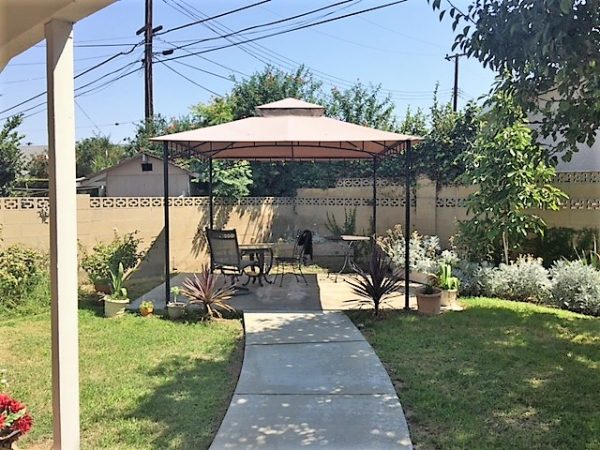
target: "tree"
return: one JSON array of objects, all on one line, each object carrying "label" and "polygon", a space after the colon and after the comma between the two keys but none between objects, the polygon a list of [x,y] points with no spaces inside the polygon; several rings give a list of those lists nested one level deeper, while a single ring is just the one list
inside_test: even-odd
[{"label": "tree", "polygon": [[48,153],[44,152],[40,154],[32,155],[27,164],[27,172],[30,178],[39,179],[47,180],[49,177]]},{"label": "tree", "polygon": [[76,173],[77,177],[85,177],[116,164],[124,157],[124,150],[122,146],[112,143],[109,136],[97,135],[92,137],[81,140],[76,144]]},{"label": "tree", "polygon": [[[577,149],[576,144],[593,145],[600,125],[600,35],[598,28],[600,21],[600,0],[473,0],[465,13],[453,6],[440,12],[441,21],[446,13],[453,19],[452,29],[458,30],[453,48],[457,48],[498,72],[502,77],[496,85],[496,91],[503,90],[511,93],[520,107],[530,114],[538,116],[536,133],[557,140],[552,151],[554,160],[559,153],[567,161]],[[429,0],[435,9],[441,9],[441,0]]]},{"label": "tree", "polygon": [[162,144],[150,142],[150,138],[163,135],[185,131],[201,127],[194,116],[184,115],[177,118],[173,117],[169,120],[161,114],[157,114],[151,119],[141,121],[136,124],[135,137],[127,139],[127,143],[125,147],[125,155],[132,156],[141,152],[147,152],[162,158],[163,152]]},{"label": "tree", "polygon": [[468,103],[463,110],[454,112],[449,103],[440,104],[435,97],[431,110],[431,125],[428,131],[424,134],[424,141],[415,148],[415,156],[413,166],[418,173],[425,175],[439,186],[456,183],[465,171],[465,160],[463,156],[475,139],[479,130],[480,113],[479,108],[473,103]]},{"label": "tree", "polygon": [[8,196],[12,194],[14,187],[24,168],[23,156],[19,146],[24,136],[18,133],[17,129],[21,124],[23,120],[23,114],[10,117],[6,120],[0,132],[0,196]]},{"label": "tree", "polygon": [[535,143],[532,131],[527,125],[525,114],[512,97],[505,93],[496,93],[491,100],[490,109],[484,117],[483,127],[473,146],[466,151],[464,158],[466,169],[463,179],[464,183],[477,185],[479,189],[467,198],[467,208],[471,217],[459,223],[459,232],[462,242],[472,253],[480,258],[484,255],[491,256],[499,245],[502,249],[504,262],[509,263],[509,253],[517,248],[529,233],[542,234],[546,223],[533,209],[559,210],[559,201],[567,196],[549,184],[555,175],[555,168],[548,164],[545,150]]}]

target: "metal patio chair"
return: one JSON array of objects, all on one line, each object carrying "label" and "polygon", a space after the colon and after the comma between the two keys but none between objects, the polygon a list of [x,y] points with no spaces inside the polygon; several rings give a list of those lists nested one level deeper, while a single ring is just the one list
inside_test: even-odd
[{"label": "metal patio chair", "polygon": [[213,230],[206,228],[206,234],[209,246],[210,256],[210,266],[211,272],[219,271],[224,275],[230,275],[232,284],[238,280],[240,276],[245,275],[249,278],[243,285],[247,285],[251,279],[256,278],[260,272],[257,260],[243,260],[240,253],[236,230]]},{"label": "metal patio chair", "polygon": [[[309,229],[299,232],[295,240],[291,256],[275,256],[274,259],[278,271],[273,280],[275,282],[278,276],[280,276],[280,287],[282,287],[284,275],[293,274],[298,282],[300,281],[298,274],[300,275],[306,284],[308,283],[302,270],[302,266],[304,262],[305,255],[310,255],[312,259],[312,233]],[[286,267],[292,267],[291,271],[286,272]],[[297,274],[295,270],[297,268],[298,272]]]}]

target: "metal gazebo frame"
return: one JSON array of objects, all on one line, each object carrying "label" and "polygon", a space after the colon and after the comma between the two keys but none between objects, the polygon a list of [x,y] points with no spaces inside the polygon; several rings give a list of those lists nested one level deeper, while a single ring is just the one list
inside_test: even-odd
[{"label": "metal gazebo frame", "polygon": [[373,185],[372,190],[372,206],[373,228],[375,235],[377,220],[377,167],[381,158],[404,151],[406,156],[405,173],[405,287],[405,309],[409,309],[410,257],[410,217],[411,151],[412,143],[421,142],[420,137],[388,132],[360,126],[324,117],[324,107],[294,99],[287,99],[257,107],[259,116],[199,129],[152,138],[156,142],[162,142],[163,154],[165,265],[165,292],[167,304],[170,299],[170,263],[169,162],[170,158],[198,156],[208,160],[209,170],[209,222],[211,230],[214,225],[213,192],[213,160],[246,160],[272,162],[277,161],[303,161],[370,160],[372,164]]}]

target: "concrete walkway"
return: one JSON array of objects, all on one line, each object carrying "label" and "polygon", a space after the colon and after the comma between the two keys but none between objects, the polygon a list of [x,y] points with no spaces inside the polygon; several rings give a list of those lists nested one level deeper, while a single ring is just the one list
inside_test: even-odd
[{"label": "concrete walkway", "polygon": [[239,381],[227,413],[211,447],[212,450],[231,449],[297,449],[311,446],[330,449],[413,449],[401,405],[390,380],[382,364],[360,332],[342,312],[324,312],[288,313],[244,313],[246,343],[244,360]]}]

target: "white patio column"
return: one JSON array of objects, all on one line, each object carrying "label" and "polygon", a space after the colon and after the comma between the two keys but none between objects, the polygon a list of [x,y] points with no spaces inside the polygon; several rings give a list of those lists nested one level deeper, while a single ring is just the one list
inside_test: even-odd
[{"label": "white patio column", "polygon": [[58,20],[52,20],[45,25],[45,35],[47,43],[48,138],[49,142],[50,248],[50,264],[52,297],[51,318],[52,348],[52,388],[54,431],[54,449],[77,450],[80,444],[79,417],[78,323],[77,254],[77,232],[75,152],[74,100],[72,23]]}]

